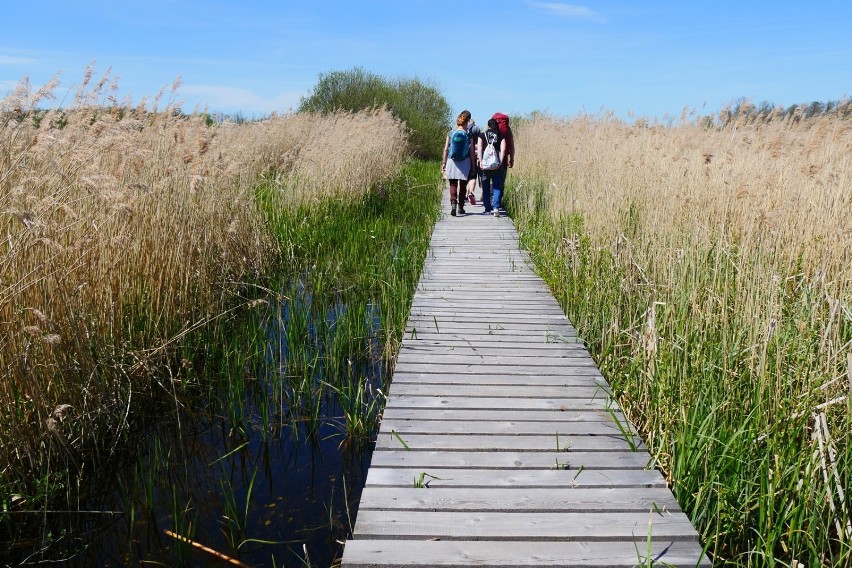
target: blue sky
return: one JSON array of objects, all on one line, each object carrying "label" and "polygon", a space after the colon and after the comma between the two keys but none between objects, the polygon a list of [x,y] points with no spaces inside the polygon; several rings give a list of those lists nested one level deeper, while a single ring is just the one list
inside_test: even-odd
[{"label": "blue sky", "polygon": [[136,102],[181,78],[180,96],[187,111],[199,105],[210,110],[254,116],[295,108],[316,83],[319,74],[358,66],[387,77],[417,78],[434,82],[445,94],[455,113],[467,107],[481,124],[495,111],[517,114],[538,110],[559,116],[610,111],[623,118],[679,116],[684,108],[710,114],[740,97],[786,105],[842,99],[851,94],[852,61],[852,2],[836,0],[820,2],[770,2],[610,1],[571,3],[522,0],[454,1],[432,0],[172,1],[166,0],[6,2],[0,29],[0,94],[5,94],[24,76],[37,87],[61,72],[62,94],[79,82],[89,63],[101,74],[110,68],[119,79],[120,93]]}]

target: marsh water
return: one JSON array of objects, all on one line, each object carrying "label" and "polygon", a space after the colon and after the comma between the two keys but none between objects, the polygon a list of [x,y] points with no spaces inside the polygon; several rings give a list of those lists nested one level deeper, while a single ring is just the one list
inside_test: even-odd
[{"label": "marsh water", "polygon": [[[365,331],[358,340],[360,356],[338,361],[327,350],[337,333],[353,334],[341,321],[352,314],[339,302],[319,313],[303,300],[299,305],[270,303],[253,343],[253,356],[233,356],[223,367],[242,376],[205,377],[202,383],[212,385],[190,397],[167,401],[154,411],[156,417],[111,479],[112,486],[98,488],[89,499],[74,508],[85,512],[50,512],[27,520],[41,537],[25,544],[10,565],[46,562],[77,566],[332,566],[341,553],[343,541],[350,535],[371,456],[372,434],[353,434],[346,423],[353,404],[343,385],[359,385],[362,397],[354,404],[369,415],[385,386],[386,368],[376,350],[380,319],[375,307],[368,304],[355,318]],[[295,359],[312,363],[292,365]]]}]

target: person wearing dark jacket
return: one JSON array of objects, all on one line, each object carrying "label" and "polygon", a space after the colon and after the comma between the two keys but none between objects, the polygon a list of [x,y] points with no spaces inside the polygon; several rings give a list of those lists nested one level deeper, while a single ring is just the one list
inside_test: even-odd
[{"label": "person wearing dark jacket", "polygon": [[498,153],[500,164],[496,169],[482,169],[482,199],[486,214],[492,214],[496,217],[500,217],[500,208],[508,161],[508,144],[506,138],[501,134],[497,120],[491,118],[488,122],[488,128],[478,142],[476,152],[478,165],[482,167],[483,154],[487,145],[492,144]]}]

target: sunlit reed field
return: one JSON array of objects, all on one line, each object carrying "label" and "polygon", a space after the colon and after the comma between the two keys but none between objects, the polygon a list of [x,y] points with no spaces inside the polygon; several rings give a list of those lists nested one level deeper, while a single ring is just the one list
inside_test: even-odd
[{"label": "sunlit reed field", "polygon": [[623,406],[642,433],[685,510],[695,522],[716,565],[783,566],[848,566],[852,561],[852,450],[849,433],[852,428],[852,161],[852,122],[846,102],[835,113],[809,118],[745,115],[725,123],[684,117],[674,125],[628,124],[607,115],[559,119],[537,115],[515,126],[518,157],[507,199],[524,244],[593,352]]},{"label": "sunlit reed field", "polygon": [[132,106],[115,100],[116,87],[109,75],[94,83],[90,74],[74,92],[62,93],[55,81],[34,93],[26,81],[0,103],[0,280],[0,410],[5,421],[0,432],[0,499],[4,508],[36,510],[57,495],[75,496],[101,474],[100,470],[130,441],[134,424],[159,404],[179,391],[204,361],[204,338],[216,337],[215,329],[250,307],[269,302],[272,267],[278,264],[278,275],[295,259],[273,228],[276,222],[310,214],[323,203],[352,204],[394,177],[408,154],[405,128],[387,112],[284,115],[246,123],[216,123],[204,114],[183,115],[169,93]]}]

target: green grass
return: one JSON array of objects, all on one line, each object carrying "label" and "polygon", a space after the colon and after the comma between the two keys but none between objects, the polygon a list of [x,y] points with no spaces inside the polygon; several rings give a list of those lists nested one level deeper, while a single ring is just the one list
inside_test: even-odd
[{"label": "green grass", "polygon": [[270,342],[272,360],[281,358],[277,398],[291,398],[291,407],[302,409],[303,418],[314,419],[316,407],[309,402],[319,400],[324,389],[334,392],[343,408],[345,433],[369,436],[381,405],[374,404],[378,393],[366,391],[380,388],[402,340],[402,333],[428,247],[432,229],[438,215],[442,187],[433,163],[415,161],[408,163],[396,181],[373,190],[363,201],[348,204],[319,203],[294,209],[281,207],[272,187],[261,188],[258,195],[285,253],[281,265],[282,282],[265,318],[280,342]]}]

